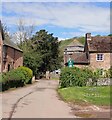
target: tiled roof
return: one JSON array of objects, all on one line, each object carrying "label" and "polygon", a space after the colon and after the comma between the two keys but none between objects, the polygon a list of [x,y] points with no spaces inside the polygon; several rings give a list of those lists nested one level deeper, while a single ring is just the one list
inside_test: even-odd
[{"label": "tiled roof", "polygon": [[9,39],[4,37],[4,33],[3,28],[1,23],[1,19],[0,22],[0,33],[3,41],[3,45],[9,46],[17,50],[22,52],[22,50],[14,43]]},{"label": "tiled roof", "polygon": [[91,52],[112,52],[112,37],[108,36],[104,37],[98,36],[94,37],[92,37],[90,38],[92,39],[87,41],[89,50]]},{"label": "tiled roof", "polygon": [[8,39],[4,39],[3,42],[4,45],[11,47],[17,50],[22,52],[22,51],[15,43]]},{"label": "tiled roof", "polygon": [[[82,52],[77,53],[79,52],[77,52],[75,53],[71,55],[70,54],[70,58],[74,61],[74,64],[89,64],[89,57],[88,59],[86,53]],[[68,61],[69,58],[69,55],[66,55]],[[66,60],[65,62],[67,62]]]},{"label": "tiled roof", "polygon": [[73,58],[74,62],[75,63],[87,63],[85,64],[89,63],[89,59],[87,57],[86,53],[82,52],[78,52],[80,53],[74,53],[71,57],[72,60]]}]

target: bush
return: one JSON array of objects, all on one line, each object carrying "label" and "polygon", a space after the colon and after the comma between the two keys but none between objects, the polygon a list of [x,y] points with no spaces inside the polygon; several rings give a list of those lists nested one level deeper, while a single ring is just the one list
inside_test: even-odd
[{"label": "bush", "polygon": [[32,70],[26,67],[22,66],[16,69],[19,70],[23,72],[25,76],[25,81],[24,79],[25,84],[28,84],[33,82],[31,81],[33,76],[33,74]]},{"label": "bush", "polygon": [[28,68],[24,67],[19,67],[19,68],[12,70],[6,73],[3,73],[2,75],[2,79],[0,81],[0,85],[2,85],[2,91],[7,90],[7,89],[17,87],[15,88],[20,87],[21,87],[25,85],[26,84],[31,83],[31,82],[33,75],[32,70]]},{"label": "bush", "polygon": [[62,88],[65,87],[80,86],[86,86],[87,82],[92,75],[92,71],[86,68],[80,69],[76,67],[72,68],[65,67],[65,69],[64,67],[61,71],[60,80],[60,85]]},{"label": "bush", "polygon": [[109,77],[112,78],[112,65],[109,70]]}]

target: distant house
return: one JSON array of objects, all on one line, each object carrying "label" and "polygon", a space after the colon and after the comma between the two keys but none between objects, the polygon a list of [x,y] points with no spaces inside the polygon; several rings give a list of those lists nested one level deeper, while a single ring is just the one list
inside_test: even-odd
[{"label": "distant house", "polygon": [[89,67],[95,70],[96,69],[106,70],[110,68],[111,65],[112,67],[112,37],[108,36],[104,37],[100,36],[94,36],[96,37],[91,36],[91,33],[87,33],[85,37],[85,41],[84,50],[82,51],[74,52],[70,55],[71,54],[66,54],[67,52],[65,54],[65,50],[64,53],[64,64],[67,65],[68,59],[71,58],[74,62],[74,66],[79,67]]},{"label": "distant house", "polygon": [[21,49],[15,44],[10,40],[5,38],[3,30],[1,23],[0,24],[0,73],[10,71],[8,70],[14,69],[18,67],[23,65],[23,53]]},{"label": "distant house", "polygon": [[66,66],[67,64],[67,60],[68,62],[69,58],[74,59],[73,56],[73,55],[79,53],[77,54],[82,53],[83,53],[84,49],[84,45],[83,45],[75,39],[74,40],[74,41],[65,47],[64,54],[64,62]]}]

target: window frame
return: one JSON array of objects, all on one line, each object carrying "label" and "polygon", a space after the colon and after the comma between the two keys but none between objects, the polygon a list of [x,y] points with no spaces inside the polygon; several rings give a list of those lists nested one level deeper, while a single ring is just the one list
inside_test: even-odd
[{"label": "window frame", "polygon": [[[104,54],[103,53],[100,53],[96,54],[96,61],[104,61]],[[102,55],[102,58],[103,59],[99,59],[98,60],[98,55]],[[100,58],[101,58],[101,56],[99,57]]]}]

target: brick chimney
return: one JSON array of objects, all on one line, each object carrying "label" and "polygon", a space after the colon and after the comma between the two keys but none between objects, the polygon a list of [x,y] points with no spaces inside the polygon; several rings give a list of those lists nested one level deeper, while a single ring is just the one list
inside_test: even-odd
[{"label": "brick chimney", "polygon": [[86,40],[91,40],[91,33],[86,33]]}]

